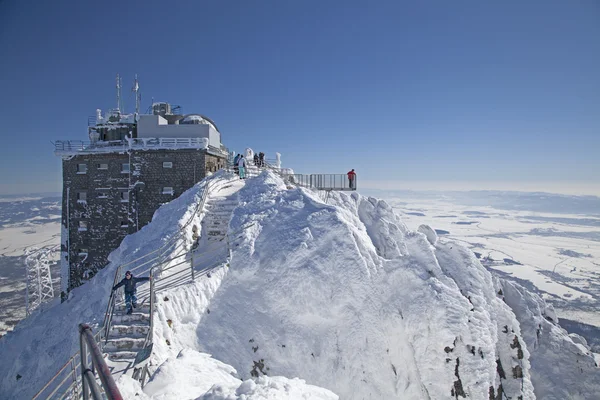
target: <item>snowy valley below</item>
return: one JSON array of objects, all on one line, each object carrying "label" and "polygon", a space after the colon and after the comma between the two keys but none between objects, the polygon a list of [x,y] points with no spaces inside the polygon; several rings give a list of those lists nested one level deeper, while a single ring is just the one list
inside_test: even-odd
[{"label": "snowy valley below", "polygon": [[[178,247],[191,249],[194,239],[193,226],[200,227],[201,238],[195,252],[201,258],[195,280],[165,286],[157,293],[150,381],[143,388],[126,374],[117,379],[124,398],[133,399],[488,399],[595,399],[600,391],[600,371],[585,337],[565,331],[559,324],[561,313],[581,312],[571,320],[600,327],[595,311],[599,294],[595,278],[599,272],[600,250],[593,236],[596,228],[563,228],[568,233],[588,232],[586,237],[541,234],[527,240],[536,250],[522,248],[525,227],[516,241],[517,224],[551,223],[519,209],[492,227],[485,224],[497,210],[484,211],[465,205],[463,209],[440,202],[409,204],[406,199],[386,201],[356,193],[331,193],[326,203],[321,193],[287,184],[278,176],[268,172],[244,182],[219,172],[156,211],[152,223],[127,238],[110,256],[110,264],[89,282],[71,292],[68,300],[28,317],[0,341],[0,358],[11,361],[0,365],[0,399],[30,399],[80,346],[76,325],[84,321],[97,329],[102,323],[117,267],[156,249],[186,227]],[[215,257],[215,246],[203,234],[203,221],[222,211],[224,204],[232,204],[227,229],[231,253]],[[177,268],[158,272],[155,282],[176,282]],[[209,183],[213,184],[206,208],[196,215],[195,207]],[[553,232],[554,226],[535,227],[540,232]],[[479,235],[471,233],[476,225],[487,232]],[[551,256],[547,246],[563,250]],[[566,274],[574,268],[582,279]],[[564,258],[551,275],[540,270],[550,270]],[[538,217],[558,218],[547,213]]]}]

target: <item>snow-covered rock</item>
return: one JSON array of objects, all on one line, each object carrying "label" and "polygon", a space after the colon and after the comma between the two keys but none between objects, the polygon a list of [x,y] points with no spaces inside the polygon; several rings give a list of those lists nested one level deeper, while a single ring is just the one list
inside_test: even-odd
[{"label": "snow-covered rock", "polygon": [[431,245],[436,245],[438,238],[437,234],[433,228],[432,228],[428,225],[423,224],[418,227],[418,232],[420,232],[426,235],[427,239]]},{"label": "snow-covered rock", "polygon": [[270,377],[262,376],[254,380],[249,379],[241,383],[234,385],[227,386],[223,385],[216,385],[197,400],[257,400],[278,399],[301,400],[307,399],[316,400],[336,400],[340,398],[328,390],[309,385],[304,381],[298,378],[290,379],[283,377]]},{"label": "snow-covered rock", "polygon": [[530,354],[531,372],[531,378],[537,398],[546,400],[575,399],[598,399],[600,392],[600,373],[595,360],[595,356],[590,350],[585,339],[577,335],[569,334],[559,326],[553,308],[545,303],[540,297],[529,292],[523,287],[513,282],[506,280],[497,279],[496,285],[504,300],[514,312],[520,324],[523,339]]},{"label": "snow-covered rock", "polygon": [[[290,379],[283,377],[261,377],[255,380],[248,379],[242,382],[237,376],[237,372],[230,366],[211,358],[208,354],[200,353],[190,349],[184,349],[175,357],[170,358],[160,366],[149,383],[145,386],[143,395],[156,400],[179,399],[201,399],[212,400],[221,399],[225,400],[236,399],[252,400],[267,399],[309,399],[338,400],[337,396],[327,390],[310,385],[299,379]],[[121,389],[124,384],[126,393],[140,393],[131,389],[137,387],[126,382],[118,382]],[[129,397],[133,399],[139,397]]]}]

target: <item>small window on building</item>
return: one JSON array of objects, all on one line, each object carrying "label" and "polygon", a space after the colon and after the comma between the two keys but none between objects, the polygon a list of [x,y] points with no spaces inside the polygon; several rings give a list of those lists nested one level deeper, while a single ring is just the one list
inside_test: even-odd
[{"label": "small window on building", "polygon": [[123,163],[122,166],[121,173],[129,173],[130,171],[130,164],[128,163]]},{"label": "small window on building", "polygon": [[129,192],[127,191],[122,191],[121,190],[120,195],[121,202],[129,202]]},{"label": "small window on building", "polygon": [[101,163],[97,164],[97,169],[100,170],[108,170],[108,163]]},{"label": "small window on building", "polygon": [[163,168],[172,168],[173,166],[173,162],[163,162]]},{"label": "small window on building", "polygon": [[163,194],[173,195],[174,193],[173,187],[163,187],[162,191],[162,195]]},{"label": "small window on building", "polygon": [[122,229],[123,228],[127,228],[128,226],[128,221],[124,220],[126,221],[121,221],[120,225]]},{"label": "small window on building", "polygon": [[77,174],[86,174],[87,172],[87,164],[77,164]]},{"label": "small window on building", "polygon": [[86,203],[87,201],[87,192],[81,191],[79,192],[77,192],[77,202],[80,203]]},{"label": "small window on building", "polygon": [[88,221],[79,221],[79,224],[78,231],[87,231],[88,229],[89,224]]},{"label": "small window on building", "polygon": [[105,199],[108,198],[108,193],[106,192],[97,192],[97,198],[101,199]]}]

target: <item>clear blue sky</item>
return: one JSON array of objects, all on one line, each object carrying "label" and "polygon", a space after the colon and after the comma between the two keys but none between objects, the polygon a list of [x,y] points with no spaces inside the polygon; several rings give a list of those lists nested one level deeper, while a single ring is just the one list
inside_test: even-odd
[{"label": "clear blue sky", "polygon": [[[215,119],[227,147],[239,151],[248,146],[272,154],[279,150],[284,164],[301,173],[343,173],[355,167],[361,182],[372,181],[457,182],[531,182],[570,181],[600,185],[600,3],[596,0],[568,1],[432,1],[160,1],[0,0],[0,132],[2,140],[0,194],[60,190],[61,161],[53,155],[53,139],[87,139],[87,118],[97,109],[115,107],[114,76],[119,71],[128,90],[135,73],[139,75],[145,109],[153,99],[182,105],[185,112],[198,112]],[[133,96],[125,89],[127,109],[132,110]]]}]

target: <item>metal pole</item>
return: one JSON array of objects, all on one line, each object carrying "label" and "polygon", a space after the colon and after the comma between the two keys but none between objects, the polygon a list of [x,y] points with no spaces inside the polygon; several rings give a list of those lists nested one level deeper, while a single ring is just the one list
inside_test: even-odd
[{"label": "metal pole", "polygon": [[73,380],[75,396],[75,398],[79,398],[79,391],[77,383],[77,375],[76,370],[75,359],[73,356],[71,359],[71,363],[72,373],[71,373]]},{"label": "metal pole", "polygon": [[193,249],[190,250],[191,258],[191,271],[192,281],[195,281],[194,264],[194,256]]},{"label": "metal pole", "polygon": [[82,395],[84,400],[89,400],[88,384],[85,378],[84,373],[88,368],[87,366],[86,347],[82,333],[81,328],[83,324],[80,324],[80,349],[81,365]]}]

